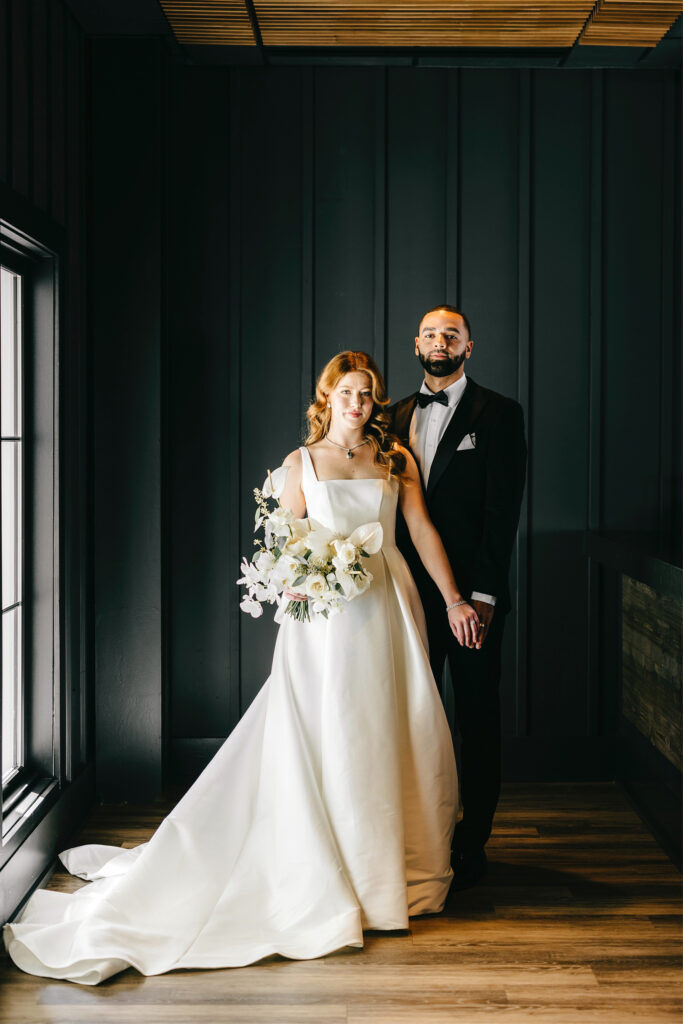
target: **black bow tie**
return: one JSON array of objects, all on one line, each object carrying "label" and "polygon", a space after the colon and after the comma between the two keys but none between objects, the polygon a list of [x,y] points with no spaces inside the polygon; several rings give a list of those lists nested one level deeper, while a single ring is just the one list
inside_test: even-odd
[{"label": "black bow tie", "polygon": [[417,404],[420,408],[424,408],[434,402],[437,402],[445,406],[448,406],[448,399],[444,391],[436,393],[417,392]]}]

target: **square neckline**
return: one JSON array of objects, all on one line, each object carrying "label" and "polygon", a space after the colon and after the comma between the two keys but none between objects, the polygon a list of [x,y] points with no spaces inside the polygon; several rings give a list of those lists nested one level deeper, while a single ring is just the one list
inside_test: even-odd
[{"label": "square neckline", "polygon": [[300,449],[307,459],[312,474],[313,482],[320,484],[335,482],[366,482],[370,481],[384,483],[386,478],[382,477],[348,478],[333,478],[322,480],[318,478],[308,447],[304,445]]}]

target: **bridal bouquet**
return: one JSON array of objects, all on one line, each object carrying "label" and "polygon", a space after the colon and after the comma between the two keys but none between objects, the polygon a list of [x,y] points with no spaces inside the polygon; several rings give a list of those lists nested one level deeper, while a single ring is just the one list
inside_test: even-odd
[{"label": "bridal bouquet", "polygon": [[[247,592],[240,604],[241,609],[254,617],[262,615],[264,603],[280,604],[274,619],[280,623],[287,613],[299,621],[310,620],[312,615],[330,616],[340,611],[345,603],[365,592],[373,579],[372,573],[360,561],[380,550],[383,537],[381,523],[375,522],[358,527],[349,537],[343,537],[312,519],[297,519],[290,510],[282,506],[279,497],[284,487],[288,467],[281,467],[269,475],[262,488],[253,490],[257,506],[255,518],[255,531],[263,528],[263,539],[254,542],[258,550],[250,563],[244,557],[241,566],[242,576],[236,583],[246,586]],[[284,602],[282,595],[287,588],[307,595],[305,600]]]}]

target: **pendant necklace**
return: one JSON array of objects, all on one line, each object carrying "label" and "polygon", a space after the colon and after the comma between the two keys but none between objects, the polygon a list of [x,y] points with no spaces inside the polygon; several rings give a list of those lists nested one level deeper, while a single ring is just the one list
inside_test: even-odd
[{"label": "pendant necklace", "polygon": [[355,446],[349,447],[342,445],[335,441],[330,438],[328,434],[325,439],[334,445],[346,451],[346,458],[350,459],[354,458],[353,451],[357,448],[369,442],[367,437],[361,442]]}]

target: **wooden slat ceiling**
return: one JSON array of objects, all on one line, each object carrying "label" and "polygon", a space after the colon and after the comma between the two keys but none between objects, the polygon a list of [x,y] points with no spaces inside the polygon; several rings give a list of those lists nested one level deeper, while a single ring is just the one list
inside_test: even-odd
[{"label": "wooden slat ceiling", "polygon": [[570,46],[593,8],[593,0],[538,0],[530,6],[507,0],[432,0],[420,3],[415,0],[285,0],[255,0],[255,8],[264,44],[276,46],[312,45],[317,46],[398,46],[407,47],[452,46],[461,47],[484,46]]},{"label": "wooden slat ceiling", "polygon": [[599,0],[579,39],[580,44],[594,45],[650,47],[656,45],[680,14],[683,6],[680,2],[660,2],[660,0],[647,0],[624,2],[620,0]]},{"label": "wooden slat ceiling", "polygon": [[244,0],[202,0],[196,3],[189,0],[160,0],[160,4],[178,41],[182,43],[210,45],[255,45],[254,35]]},{"label": "wooden slat ceiling", "polygon": [[[253,0],[253,8],[264,46],[293,47],[571,47],[577,40],[584,45],[654,46],[683,10],[683,0],[668,3],[661,0],[597,0],[534,0],[533,4],[507,0]],[[252,45],[256,42],[245,0],[159,0],[179,43],[214,45]]]}]

